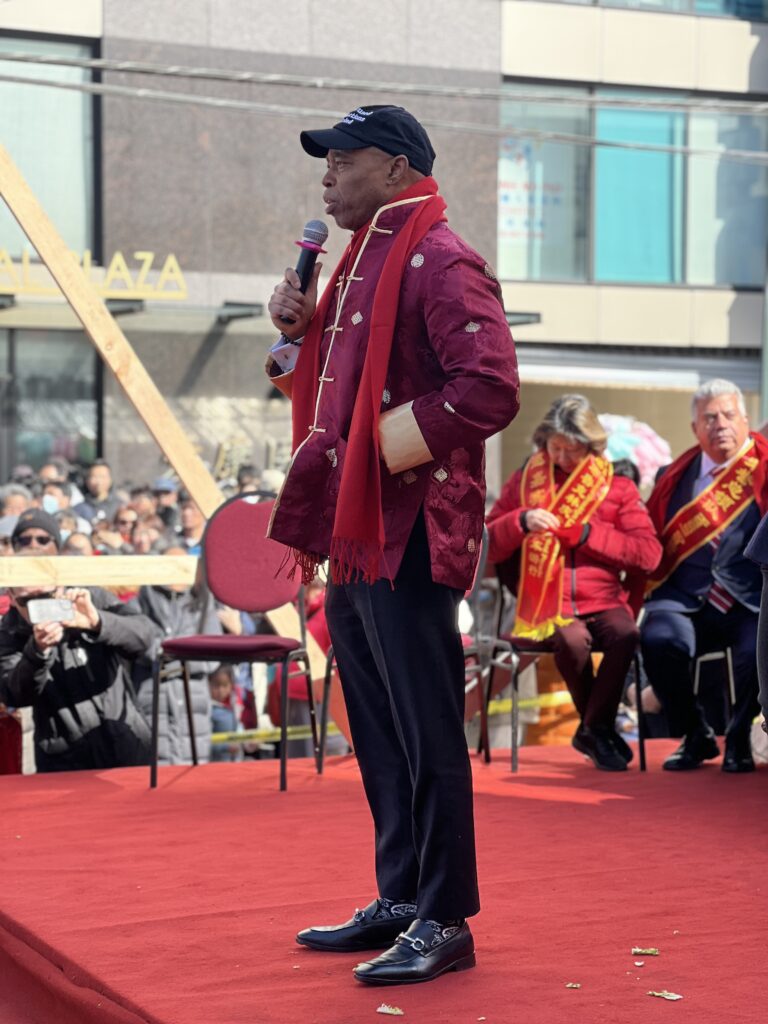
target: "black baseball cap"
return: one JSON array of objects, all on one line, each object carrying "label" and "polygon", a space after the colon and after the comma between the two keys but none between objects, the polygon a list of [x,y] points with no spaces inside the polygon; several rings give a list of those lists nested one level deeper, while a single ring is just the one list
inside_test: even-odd
[{"label": "black baseball cap", "polygon": [[58,524],[54,518],[43,510],[38,508],[29,508],[19,515],[11,536],[12,546],[16,547],[18,539],[26,530],[36,528],[48,534],[59,551],[61,547],[61,536]]},{"label": "black baseball cap", "polygon": [[329,150],[348,150],[375,147],[394,156],[405,155],[411,167],[425,175],[430,175],[436,155],[426,131],[413,115],[402,107],[390,105],[372,105],[355,109],[330,129],[307,131],[301,132],[300,139],[303,148],[309,155],[322,158],[326,156]]}]

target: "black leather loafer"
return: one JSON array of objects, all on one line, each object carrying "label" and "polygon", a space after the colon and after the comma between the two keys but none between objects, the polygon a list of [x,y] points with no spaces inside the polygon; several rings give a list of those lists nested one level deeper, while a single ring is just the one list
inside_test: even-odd
[{"label": "black leather loafer", "polygon": [[296,937],[297,943],[317,950],[333,952],[354,952],[375,949],[386,949],[394,942],[400,932],[415,920],[415,916],[398,916],[378,919],[374,916],[380,904],[375,900],[362,910],[356,910],[352,919],[340,925],[332,926],[317,926],[305,929],[298,933]]},{"label": "black leather loafer", "polygon": [[721,767],[722,771],[728,773],[747,773],[755,771],[755,763],[751,751],[751,745],[749,741],[743,742],[732,742],[727,739],[725,751]]},{"label": "black leather loafer", "polygon": [[718,757],[720,752],[713,731],[695,733],[685,737],[677,750],[664,761],[663,769],[669,771],[686,771],[698,768],[703,761]]},{"label": "black leather loafer", "polygon": [[399,935],[391,948],[375,959],[357,965],[353,972],[355,978],[362,983],[376,985],[397,985],[430,981],[447,972],[465,970],[475,966],[474,942],[469,927],[466,922],[459,927],[454,935],[435,944],[436,935],[430,922],[416,919],[407,931]]}]

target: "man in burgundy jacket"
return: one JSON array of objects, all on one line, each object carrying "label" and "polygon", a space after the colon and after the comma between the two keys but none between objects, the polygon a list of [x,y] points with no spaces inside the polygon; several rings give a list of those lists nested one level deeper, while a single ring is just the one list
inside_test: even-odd
[{"label": "man in burgundy jacket", "polygon": [[488,264],[448,228],[431,169],[435,155],[425,129],[402,107],[361,106],[329,130],[302,132],[301,143],[308,154],[327,159],[322,181],[326,212],[353,237],[318,303],[317,274],[304,296],[295,272],[289,269],[268,303],[273,322],[282,333],[267,364],[270,376],[293,400],[294,456],[273,514],[270,535],[291,547],[306,581],[330,558],[327,617],[350,719],[353,740],[375,826],[378,897],[343,925],[305,929],[296,938],[304,946],[327,951],[387,950],[354,969],[357,980],[375,985],[422,981],[475,965],[474,942],[465,919],[478,911],[470,765],[463,730],[464,668],[456,617],[457,602],[471,584],[482,537],[484,506],[484,440],[510,423],[518,408],[518,381],[515,356],[497,282]]}]

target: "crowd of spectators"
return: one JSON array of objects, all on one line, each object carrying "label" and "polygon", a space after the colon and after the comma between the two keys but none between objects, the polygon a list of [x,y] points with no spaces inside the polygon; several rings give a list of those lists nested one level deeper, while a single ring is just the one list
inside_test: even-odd
[{"label": "crowd of spectators", "polygon": [[[755,655],[761,570],[743,552],[768,507],[768,442],[750,430],[740,390],[728,381],[710,381],[694,395],[691,412],[697,444],[660,472],[646,511],[632,462],[604,457],[608,435],[584,396],[566,395],[556,400],[534,435],[534,454],[511,477],[488,514],[489,556],[500,578],[516,593],[514,633],[521,637],[550,636],[556,662],[581,719],[572,744],[602,770],[624,770],[633,754],[616,725],[618,705],[627,710],[627,673],[639,640],[648,674],[641,697],[654,735],[683,736],[683,744],[663,765],[668,770],[688,770],[720,754],[714,732],[726,732],[723,771],[754,771],[749,731],[759,704]],[[220,604],[200,583],[127,589],[14,587],[0,593],[0,771],[20,771],[18,728],[26,724],[39,771],[146,763],[149,753],[153,661],[163,637],[269,630],[268,623]],[[36,471],[20,465],[0,492],[0,554],[101,556],[200,555],[206,520],[194,499],[169,476],[116,488],[108,462],[100,458],[80,472],[58,457]],[[189,666],[196,741],[201,760],[232,760],[263,753],[258,744],[210,739],[214,735],[279,724],[279,671],[193,661]],[[180,666],[160,689],[159,763],[186,763],[192,754]],[[723,715],[722,691],[694,693],[691,670],[699,653],[727,651],[734,661],[732,709]],[[245,464],[222,488],[226,494],[252,494],[259,500],[276,497],[283,474]],[[669,554],[678,518],[703,510],[688,532],[713,508],[715,517],[702,540],[674,560]],[[331,644],[324,618],[322,587],[306,591],[307,627],[325,650]],[[37,623],[27,605],[37,597],[72,601],[68,619]],[[289,682],[289,725],[306,721],[300,693]],[[717,508],[730,509],[740,499],[740,512],[716,517]],[[290,754],[308,753],[301,741],[290,742]],[[604,652],[598,668],[593,667],[592,649]],[[647,590],[640,630],[635,623]]]},{"label": "crowd of spectators", "polygon": [[[58,770],[144,763],[148,760],[152,661],[163,637],[222,632],[239,634],[269,627],[247,615],[219,605],[203,585],[178,585],[129,589],[17,587],[0,590],[0,771]],[[18,465],[0,491],[0,554],[121,557],[141,555],[199,555],[206,520],[194,499],[169,475],[148,483],[115,486],[109,463],[100,458],[82,470],[56,457],[38,469]],[[190,668],[197,747],[201,760],[231,760],[272,751],[253,743],[210,744],[212,733],[268,726],[266,669],[192,662]],[[183,763],[190,759],[190,741],[180,673],[161,688],[159,763]],[[82,602],[86,593],[93,626],[87,617],[62,623],[45,635],[29,618],[27,603],[37,598],[59,597]],[[234,479],[221,482],[226,495],[251,493],[260,499],[274,498],[282,482],[282,473],[243,464]],[[131,720],[130,744],[114,739],[126,718]],[[113,685],[119,674],[120,693],[117,697]]]}]

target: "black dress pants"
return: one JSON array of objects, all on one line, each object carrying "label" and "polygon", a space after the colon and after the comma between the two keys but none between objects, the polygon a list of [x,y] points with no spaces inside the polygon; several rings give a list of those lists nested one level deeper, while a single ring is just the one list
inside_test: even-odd
[{"label": "black dress pants", "polygon": [[756,656],[758,615],[737,603],[724,615],[708,603],[692,614],[669,610],[654,611],[650,604],[641,629],[641,643],[644,666],[649,680],[666,712],[671,736],[686,735],[701,729],[706,723],[705,715],[693,692],[693,662],[697,655],[731,647],[736,698],[726,735],[740,742],[746,742],[758,707],[757,696],[758,690]]},{"label": "black dress pants", "polygon": [[467,917],[479,911],[474,838],[472,776],[464,730],[464,656],[456,622],[457,607],[463,593],[433,582],[425,526],[420,514],[409,539],[403,562],[394,582],[330,584],[327,591],[326,614],[350,722],[351,733],[375,827],[376,872],[379,896],[416,902],[419,917],[441,921]]}]

